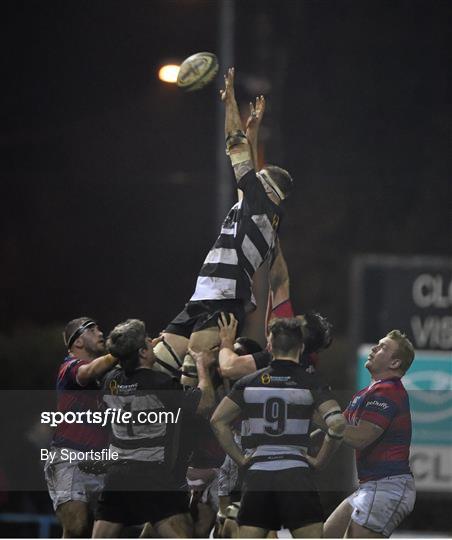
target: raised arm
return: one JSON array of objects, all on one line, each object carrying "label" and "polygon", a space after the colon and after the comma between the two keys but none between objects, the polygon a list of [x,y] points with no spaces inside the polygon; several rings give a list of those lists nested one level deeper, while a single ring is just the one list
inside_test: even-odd
[{"label": "raised arm", "polygon": [[253,165],[250,147],[242,126],[239,109],[236,101],[234,89],[234,68],[230,68],[225,76],[225,88],[221,92],[221,98],[225,105],[225,128],[226,150],[231,160],[237,182],[249,171],[253,169]]},{"label": "raised arm", "polygon": [[210,373],[210,368],[215,362],[215,354],[211,351],[206,351],[196,352],[190,349],[188,351],[194,360],[196,365],[198,376],[198,383],[197,387],[202,391],[202,396],[197,409],[197,413],[203,415],[209,415],[215,405],[215,393]]},{"label": "raised arm", "polygon": [[265,112],[265,99],[263,95],[256,97],[255,105],[250,101],[250,115],[248,118],[246,125],[246,136],[251,147],[252,157],[255,170],[260,170],[258,147],[258,138],[260,126]]},{"label": "raised arm", "polygon": [[247,355],[239,356],[234,350],[234,342],[236,337],[237,327],[237,321],[233,314],[229,314],[229,323],[225,314],[222,312],[218,320],[220,342],[219,361],[220,372],[223,377],[233,380],[237,380],[245,375],[252,373],[256,370],[256,364],[252,355]]},{"label": "raised arm", "polygon": [[287,264],[283,255],[280,243],[278,237],[276,239],[274,250],[272,259],[270,263],[269,278],[269,292],[266,317],[266,329],[272,318],[279,317],[285,317],[289,318],[294,317],[294,313],[290,298],[290,282]]},{"label": "raised arm", "polygon": [[90,382],[100,378],[117,364],[118,360],[110,354],[106,354],[93,360],[87,364],[81,365],[77,371],[76,378],[77,383],[81,386],[86,386]]},{"label": "raised arm", "polygon": [[290,299],[290,282],[288,268],[280,244],[278,237],[275,244],[273,261],[270,268],[269,279],[270,290],[272,297],[272,304],[274,308]]}]

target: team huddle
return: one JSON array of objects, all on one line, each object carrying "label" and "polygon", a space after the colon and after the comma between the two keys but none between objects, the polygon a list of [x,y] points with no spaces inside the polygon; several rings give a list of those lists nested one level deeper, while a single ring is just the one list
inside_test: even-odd
[{"label": "team huddle", "polygon": [[[266,108],[263,96],[256,98],[244,130],[234,92],[234,69],[227,72],[221,98],[225,105],[225,141],[238,187],[238,202],[229,210],[217,239],[202,265],[191,300],[156,339],[149,338],[144,322],[132,318],[115,326],[106,340],[94,320],[83,316],[67,323],[64,337],[68,355],[58,370],[58,411],[119,410],[130,414],[131,422],[113,420],[107,428],[91,423],[59,424],[52,440],[53,459],[45,464],[46,482],[65,537],[119,537],[124,527],[140,527],[140,537],[187,538],[191,537],[252,538],[274,537],[281,528],[289,529],[293,537],[388,537],[414,507],[415,487],[409,464],[411,429],[409,401],[401,380],[415,358],[411,342],[398,330],[391,331],[373,347],[366,363],[372,383],[355,395],[344,411],[316,369],[320,352],[331,345],[331,324],[317,312],[295,316],[290,299],[289,274],[278,238],[282,202],[290,193],[293,181],[288,172],[272,164],[258,170],[257,153],[259,128]],[[326,520],[312,472],[325,466],[343,442],[355,449],[359,486]],[[269,299],[266,324],[267,348],[241,334],[246,315],[256,308],[251,286],[256,270],[267,261],[269,268]],[[99,451],[108,447],[117,460],[68,462],[63,457],[66,450]],[[177,422],[136,420],[162,411],[177,414]],[[311,441],[319,437],[318,450],[313,456]]]}]

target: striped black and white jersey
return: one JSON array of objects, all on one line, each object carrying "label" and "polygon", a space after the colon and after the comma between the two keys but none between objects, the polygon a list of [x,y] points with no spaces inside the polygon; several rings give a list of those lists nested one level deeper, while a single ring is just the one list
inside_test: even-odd
[{"label": "striped black and white jersey", "polygon": [[250,470],[278,470],[302,466],[307,467],[307,463],[303,458],[308,449],[310,428],[313,412],[322,403],[334,398],[330,389],[321,379],[318,374],[308,372],[296,362],[274,359],[268,367],[244,377],[236,382],[229,396],[242,410],[242,448],[255,449]]},{"label": "striped black and white jersey", "polygon": [[[116,368],[107,374],[103,382],[103,400],[108,408],[132,413],[132,422],[111,422],[112,429],[110,449],[118,453],[120,460],[142,461],[163,463],[172,469],[178,458],[181,424],[187,416],[195,413],[201,398],[201,391],[197,388],[184,391],[180,383],[163,373],[144,368],[138,368],[128,377],[121,368]],[[161,414],[159,412],[173,413],[172,416]],[[150,421],[143,421],[146,416]]]},{"label": "striped black and white jersey", "polygon": [[281,209],[269,199],[253,169],[242,177],[238,183],[238,188],[243,191],[243,199],[232,207],[222,225],[220,234],[205,260],[198,276],[195,291],[190,301],[211,300],[238,299],[244,300],[246,305],[255,304],[251,288],[253,275],[267,258],[274,246],[281,216]]}]

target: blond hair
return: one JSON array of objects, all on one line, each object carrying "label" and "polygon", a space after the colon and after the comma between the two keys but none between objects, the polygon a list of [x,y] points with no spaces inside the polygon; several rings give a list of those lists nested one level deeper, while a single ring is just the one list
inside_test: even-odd
[{"label": "blond hair", "polygon": [[391,331],[387,335],[387,337],[393,340],[397,343],[397,351],[392,355],[401,361],[400,368],[403,373],[406,373],[410,367],[414,359],[415,355],[414,347],[411,342],[406,335],[399,330],[396,329]]}]

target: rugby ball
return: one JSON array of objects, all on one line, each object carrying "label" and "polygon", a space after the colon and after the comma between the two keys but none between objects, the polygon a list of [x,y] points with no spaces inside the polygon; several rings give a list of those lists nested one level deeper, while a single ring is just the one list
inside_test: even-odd
[{"label": "rugby ball", "polygon": [[218,60],[215,54],[208,52],[200,52],[191,56],[184,60],[180,67],[177,80],[177,85],[182,89],[188,91],[192,91],[200,89],[213,80],[218,71]]}]

